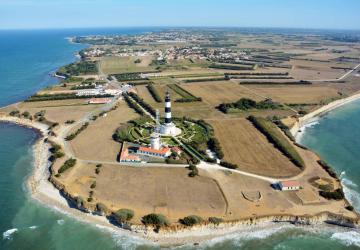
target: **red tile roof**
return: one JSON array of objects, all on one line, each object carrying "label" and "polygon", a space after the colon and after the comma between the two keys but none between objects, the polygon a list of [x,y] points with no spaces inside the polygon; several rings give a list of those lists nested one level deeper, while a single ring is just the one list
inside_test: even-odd
[{"label": "red tile roof", "polygon": [[296,187],[300,186],[300,182],[298,181],[293,180],[289,180],[287,181],[282,181],[280,182],[283,187]]},{"label": "red tile roof", "polygon": [[156,150],[158,149],[154,149],[147,147],[139,147],[138,151],[139,151],[155,154],[159,154],[164,155],[169,152],[170,149],[166,147],[161,148],[163,149]]}]

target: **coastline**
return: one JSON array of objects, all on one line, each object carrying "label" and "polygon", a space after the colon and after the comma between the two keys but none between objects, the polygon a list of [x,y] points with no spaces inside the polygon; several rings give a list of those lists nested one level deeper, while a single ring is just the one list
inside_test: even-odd
[{"label": "coastline", "polygon": [[[359,220],[353,224],[346,218],[329,213],[324,213],[312,216],[276,215],[268,215],[263,217],[243,219],[238,221],[228,222],[224,222],[217,226],[210,224],[199,225],[192,228],[174,227],[156,233],[150,228],[140,225],[133,225],[131,231],[121,228],[110,223],[106,217],[83,212],[75,208],[70,207],[67,199],[61,195],[59,191],[48,179],[50,175],[48,158],[49,156],[49,146],[44,140],[47,136],[48,126],[38,122],[34,122],[27,119],[5,116],[0,116],[0,122],[8,122],[28,127],[37,131],[41,135],[33,147],[34,160],[33,165],[33,171],[27,181],[27,186],[32,198],[49,208],[71,217],[79,221],[84,222],[112,233],[119,234],[125,234],[147,244],[158,244],[164,247],[175,246],[187,244],[194,244],[235,233],[254,231],[264,229],[275,230],[281,225],[288,225],[292,224],[299,225],[325,225],[325,222],[345,227],[353,228],[351,225],[359,226]],[[360,98],[360,94],[355,98],[350,100],[355,100]],[[332,109],[328,108],[329,111],[335,108],[332,104]],[[322,110],[319,114],[323,114],[325,110]],[[342,102],[342,105],[349,102]]]},{"label": "coastline", "polygon": [[349,103],[357,100],[360,99],[360,93],[356,93],[348,97],[331,102],[307,114],[302,117],[298,118],[296,122],[292,127],[290,130],[291,134],[296,138],[298,134],[302,129],[304,127],[310,123],[314,122],[318,118],[327,113],[333,110]]}]

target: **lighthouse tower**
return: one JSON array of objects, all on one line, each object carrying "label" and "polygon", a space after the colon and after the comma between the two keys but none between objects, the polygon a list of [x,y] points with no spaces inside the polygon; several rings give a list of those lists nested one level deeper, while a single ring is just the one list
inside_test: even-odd
[{"label": "lighthouse tower", "polygon": [[165,124],[170,124],[172,123],[171,112],[171,104],[170,93],[168,92],[166,93],[165,102]]},{"label": "lighthouse tower", "polygon": [[177,128],[173,122],[172,122],[171,103],[170,93],[168,92],[166,92],[165,103],[165,123],[161,125],[160,131],[162,135],[175,136],[181,133],[181,129]]}]

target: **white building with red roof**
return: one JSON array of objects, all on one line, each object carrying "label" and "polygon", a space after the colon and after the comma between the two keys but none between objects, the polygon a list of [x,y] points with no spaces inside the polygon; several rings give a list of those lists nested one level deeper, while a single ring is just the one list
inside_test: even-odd
[{"label": "white building with red roof", "polygon": [[160,149],[156,149],[149,147],[139,147],[136,153],[138,154],[145,155],[153,157],[166,158],[170,156],[171,154],[171,149],[167,147],[164,147]]},{"label": "white building with red roof", "polygon": [[301,187],[300,182],[295,180],[289,180],[287,181],[280,181],[279,184],[280,189],[283,191],[299,190]]}]

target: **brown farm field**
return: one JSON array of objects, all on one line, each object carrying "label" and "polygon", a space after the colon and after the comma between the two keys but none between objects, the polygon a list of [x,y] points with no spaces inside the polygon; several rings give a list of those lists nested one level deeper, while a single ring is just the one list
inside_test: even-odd
[{"label": "brown farm field", "polygon": [[243,97],[250,98],[258,101],[264,99],[256,95],[254,91],[245,88],[237,83],[228,81],[220,81],[218,82],[212,82],[190,83],[183,84],[180,86],[194,95],[202,98],[203,102],[211,106],[211,107],[215,107],[222,103],[234,102],[238,100]]},{"label": "brown farm field", "polygon": [[[100,71],[104,74],[113,74],[118,73],[133,72],[150,71],[154,68],[150,66],[151,60],[152,62],[153,57],[149,56],[143,57],[137,57],[133,56],[135,57],[105,57],[103,58],[98,62]],[[138,59],[142,60],[139,64],[134,62]]]},{"label": "brown farm field", "polygon": [[140,223],[141,217],[150,213],[161,213],[168,217],[172,222],[176,222],[179,218],[193,214],[200,214],[205,218],[212,216],[221,217],[225,215],[226,209],[226,202],[216,182],[210,178],[201,176],[194,178],[188,177],[189,169],[183,168],[143,167],[139,168],[113,164],[110,165],[104,164],[99,175],[95,175],[95,166],[92,164],[79,164],[67,174],[67,177],[59,180],[66,182],[67,189],[72,193],[85,198],[88,196],[92,182],[96,180],[96,187],[94,190],[94,203],[101,202],[114,211],[123,208],[128,208],[134,210],[135,216],[133,222]]},{"label": "brown farm field", "polygon": [[90,123],[88,127],[78,135],[75,139],[70,142],[70,145],[74,153],[79,159],[86,160],[111,161],[115,161],[118,153],[120,149],[120,144],[116,142],[112,139],[112,135],[119,126],[134,118],[139,116],[123,102],[121,102],[116,110],[109,112],[106,117],[100,117],[95,121]]},{"label": "brown farm field", "polygon": [[238,118],[240,119],[214,120],[209,121],[215,130],[215,134],[218,139],[219,140],[225,155],[224,160],[233,163],[238,164],[240,170],[248,171],[249,172],[272,177],[287,177],[299,174],[302,171],[293,164],[267,140],[265,136],[260,132],[246,119]]},{"label": "brown farm field", "polygon": [[263,85],[247,85],[246,87],[259,94],[265,96],[274,100],[275,101],[283,103],[317,103],[328,100],[331,98],[339,97],[337,89],[331,87],[325,86],[307,86],[299,85],[291,86],[287,85],[277,86],[269,85],[271,86]]}]

